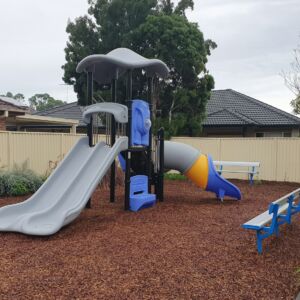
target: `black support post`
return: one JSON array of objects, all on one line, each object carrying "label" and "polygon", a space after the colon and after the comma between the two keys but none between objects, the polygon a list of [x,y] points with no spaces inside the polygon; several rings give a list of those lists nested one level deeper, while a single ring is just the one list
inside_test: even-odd
[{"label": "black support post", "polygon": [[126,104],[128,108],[128,123],[126,127],[126,132],[128,139],[128,149],[125,153],[126,168],[125,177],[125,201],[124,206],[125,210],[129,210],[130,187],[131,167],[131,150],[130,152],[131,144],[131,124],[132,118],[131,113],[132,101],[131,103],[132,97],[132,70],[128,70],[127,77],[126,98]]},{"label": "black support post", "polygon": [[[87,106],[91,105],[93,101],[93,72],[88,72],[87,75]],[[89,141],[89,145],[90,147],[94,146],[93,143],[93,118],[91,115],[90,122],[87,126],[87,133]],[[91,198],[87,201],[86,208],[91,208]]]},{"label": "black support post", "polygon": [[[115,161],[114,161],[111,166],[110,186],[110,202],[115,202]],[[114,144],[116,139],[116,124],[115,119],[113,115],[111,115],[111,148]],[[116,100],[117,94],[116,95],[117,89],[117,80],[115,79],[112,80],[111,89],[111,100],[112,102],[116,102],[117,98]]]},{"label": "black support post", "polygon": [[[149,144],[147,148],[147,167],[148,185],[148,193],[151,193],[152,175],[152,124],[149,131]],[[147,81],[148,87],[148,100],[150,113],[150,117],[151,125],[153,122],[153,110],[152,112],[153,104],[153,77],[148,77]]]},{"label": "black support post", "polygon": [[157,187],[158,193],[158,197],[161,202],[164,200],[164,128],[160,128],[158,132],[159,151],[159,166],[157,182],[158,188]]},{"label": "black support post", "polygon": [[[93,99],[93,72],[88,72],[87,75],[87,106],[92,105]],[[89,138],[89,146],[92,147],[93,145],[93,118],[91,115],[90,122],[87,127],[87,134]]]}]

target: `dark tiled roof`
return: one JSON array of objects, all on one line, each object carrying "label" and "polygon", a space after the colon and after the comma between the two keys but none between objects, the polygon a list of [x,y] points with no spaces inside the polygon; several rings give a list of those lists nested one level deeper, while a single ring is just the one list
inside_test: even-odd
[{"label": "dark tiled roof", "polygon": [[[268,126],[286,126],[300,126],[300,118],[297,117],[283,111],[272,106],[250,97],[230,89],[225,90],[216,90],[212,91],[212,95],[207,105],[207,117],[203,125],[206,126],[234,126],[245,125]],[[34,113],[39,115],[70,119],[74,119],[79,121],[79,126],[85,126],[82,120],[82,114],[84,110],[84,106],[78,106],[77,101],[40,112]]]},{"label": "dark tiled roof", "polygon": [[246,125],[269,126],[284,126],[288,125],[293,126],[300,126],[300,118],[297,117],[283,111],[272,106],[250,97],[230,89],[224,90],[216,90],[212,91],[212,95],[207,105],[207,118],[203,124],[204,126],[225,125]]},{"label": "dark tiled roof", "polygon": [[78,120],[79,122],[79,126],[85,126],[85,124],[82,120],[82,115],[85,107],[77,105],[77,102],[73,102],[64,105],[53,107],[55,108],[48,109],[44,111],[39,111],[34,113],[38,115],[53,117],[69,119]]}]

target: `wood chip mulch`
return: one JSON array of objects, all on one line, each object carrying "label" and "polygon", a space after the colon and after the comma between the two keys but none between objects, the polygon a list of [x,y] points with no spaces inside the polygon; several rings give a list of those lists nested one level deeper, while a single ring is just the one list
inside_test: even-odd
[{"label": "wood chip mulch", "polygon": [[[264,250],[262,255],[257,254],[255,240],[255,232],[247,231],[240,227],[244,222],[266,210],[270,202],[299,187],[300,184],[267,182],[250,187],[247,181],[234,181],[242,190],[243,200],[239,202],[230,200],[221,203],[215,199],[213,194],[202,192],[191,183],[184,181],[167,181],[165,185],[165,202],[136,213],[123,211],[123,188],[117,188],[117,202],[113,204],[109,203],[109,192],[98,189],[93,196],[92,209],[84,211],[77,220],[51,237],[35,237],[14,233],[0,233],[0,299],[243,299],[294,299],[300,290],[300,274],[295,273],[300,264],[300,214],[294,217],[291,225],[283,225],[280,229],[280,238],[271,237],[264,241]],[[0,199],[0,206],[21,201],[28,197]]]}]

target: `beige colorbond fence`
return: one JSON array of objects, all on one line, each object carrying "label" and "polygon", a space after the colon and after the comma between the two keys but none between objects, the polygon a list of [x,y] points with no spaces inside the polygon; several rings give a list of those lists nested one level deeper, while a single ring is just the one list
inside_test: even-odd
[{"label": "beige colorbond fence", "polygon": [[[192,145],[204,153],[210,154],[214,160],[245,161],[259,161],[261,164],[259,178],[265,180],[300,182],[300,138],[193,138],[179,137],[172,140]],[[11,169],[15,165],[21,166],[22,164],[27,163],[27,167],[41,174],[45,174],[49,173],[83,135],[52,133],[0,132],[0,168],[7,169]],[[239,174],[226,174],[225,177],[236,178],[241,178]],[[242,178],[246,178],[243,174]]]},{"label": "beige colorbond fence", "polygon": [[[233,161],[257,161],[261,163],[258,178],[263,180],[300,182],[300,138],[193,138],[179,137],[172,140],[175,141],[185,143],[193,146],[200,150],[202,153],[209,154],[213,157],[214,160]],[[234,174],[223,174],[229,178],[246,178],[246,175]]]},{"label": "beige colorbond fence", "polygon": [[53,133],[37,133],[15,132],[0,132],[0,167],[6,169],[12,169],[15,165],[21,166],[26,163],[28,167],[40,174],[46,174],[51,172],[57,164],[63,158],[82,135]]},{"label": "beige colorbond fence", "polygon": [[[57,165],[66,155],[69,151],[80,138],[86,135],[73,134],[55,133],[17,132],[0,131],[0,169],[11,169],[15,166],[20,167],[25,164],[30,169],[40,174],[45,175],[50,174]],[[105,136],[99,136],[99,140],[105,140]]]}]

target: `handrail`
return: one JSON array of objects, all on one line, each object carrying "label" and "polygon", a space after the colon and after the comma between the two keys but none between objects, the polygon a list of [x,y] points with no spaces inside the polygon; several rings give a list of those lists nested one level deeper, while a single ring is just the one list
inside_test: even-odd
[{"label": "handrail", "polygon": [[127,106],[116,103],[110,102],[105,102],[101,103],[98,103],[87,107],[83,114],[83,122],[89,125],[91,116],[95,113],[102,113],[100,112],[109,113],[113,115],[114,115],[115,121],[121,123],[127,123],[128,121],[128,110]]}]

